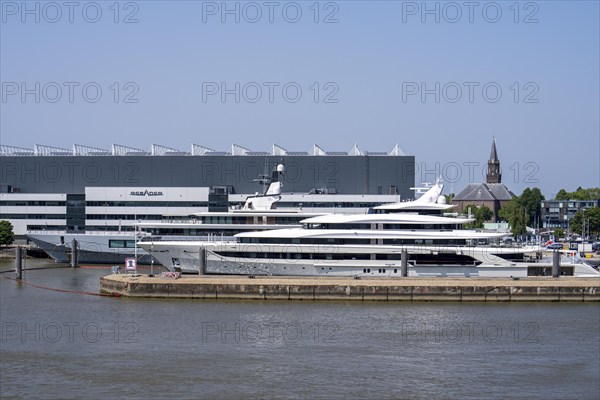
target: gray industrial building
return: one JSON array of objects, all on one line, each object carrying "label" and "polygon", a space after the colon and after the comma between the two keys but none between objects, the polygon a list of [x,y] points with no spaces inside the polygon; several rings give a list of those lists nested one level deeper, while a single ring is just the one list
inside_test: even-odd
[{"label": "gray industrial building", "polygon": [[[414,195],[410,188],[415,185],[415,157],[404,155],[397,145],[391,152],[363,152],[355,145],[350,152],[328,152],[315,145],[307,152],[290,152],[274,144],[269,152],[255,152],[234,144],[228,152],[215,151],[202,146],[192,145],[191,151],[185,152],[154,144],[149,151],[114,145],[108,150],[76,145],[69,149],[38,145],[31,149],[19,148],[5,145],[0,147],[0,219],[8,219],[18,227],[16,234],[23,234],[25,230],[54,230],[79,231],[89,229],[102,218],[114,221],[105,225],[105,231],[116,228],[116,215],[120,214],[117,228],[122,229],[123,219],[160,219],[199,212],[225,209],[229,206],[243,202],[244,196],[262,191],[264,182],[278,163],[285,165],[283,204],[314,209],[347,208],[363,208],[388,202],[411,199]],[[204,196],[195,191],[185,191],[192,188],[206,188]],[[102,217],[102,212],[113,217]]]}]

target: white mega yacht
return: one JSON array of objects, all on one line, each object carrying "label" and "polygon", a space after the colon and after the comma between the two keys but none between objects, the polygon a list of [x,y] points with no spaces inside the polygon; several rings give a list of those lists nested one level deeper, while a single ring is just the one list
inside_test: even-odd
[{"label": "white mega yacht", "polygon": [[[199,241],[192,240],[155,242],[150,238],[138,244],[169,269],[207,274],[319,276],[390,277],[399,276],[445,276],[520,277],[542,273],[552,266],[535,260],[542,249],[538,246],[504,246],[501,239],[511,234],[460,229],[462,225],[472,222],[472,218],[458,216],[448,212],[454,206],[445,204],[445,197],[441,195],[443,185],[437,182],[417,200],[374,207],[367,215],[328,214],[304,218],[300,227],[243,232],[225,240]],[[563,263],[563,270],[567,275],[598,276],[598,271],[582,262]]]}]

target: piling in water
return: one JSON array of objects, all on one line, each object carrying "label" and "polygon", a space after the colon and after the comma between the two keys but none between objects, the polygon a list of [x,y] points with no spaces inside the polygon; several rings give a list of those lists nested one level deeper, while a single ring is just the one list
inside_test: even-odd
[{"label": "piling in water", "polygon": [[560,276],[560,260],[561,254],[559,251],[555,250],[553,252],[552,277],[557,278]]},{"label": "piling in water", "polygon": [[79,244],[77,242],[74,238],[71,244],[71,267],[74,268],[78,267],[78,249],[77,245]]},{"label": "piling in water", "polygon": [[22,279],[22,250],[21,246],[17,246],[15,249],[16,267],[15,271],[16,275],[16,279]]},{"label": "piling in water", "polygon": [[206,251],[204,248],[200,248],[199,251],[199,263],[198,274],[200,275],[204,275],[205,273],[206,259]]}]

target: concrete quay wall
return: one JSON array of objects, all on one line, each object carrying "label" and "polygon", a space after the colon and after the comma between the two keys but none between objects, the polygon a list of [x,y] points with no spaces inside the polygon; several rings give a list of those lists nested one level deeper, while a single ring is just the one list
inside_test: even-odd
[{"label": "concrete quay wall", "polygon": [[205,277],[181,278],[176,280],[144,276],[130,277],[123,275],[111,275],[100,279],[100,292],[128,297],[200,299],[296,300],[413,301],[475,301],[484,302],[535,301],[551,301],[600,302],[600,280],[596,278],[523,278],[519,280],[505,279],[480,279],[462,278],[439,279],[414,278],[394,279],[368,279],[356,280],[349,278],[317,278],[319,279],[265,277],[253,279],[246,277]]}]

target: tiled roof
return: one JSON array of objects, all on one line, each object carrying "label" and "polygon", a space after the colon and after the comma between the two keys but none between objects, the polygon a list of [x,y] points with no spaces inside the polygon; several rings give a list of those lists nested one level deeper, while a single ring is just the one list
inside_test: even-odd
[{"label": "tiled roof", "polygon": [[507,201],[512,199],[515,195],[503,184],[494,184],[479,183],[475,184],[470,184],[460,192],[453,198],[453,201]]}]

